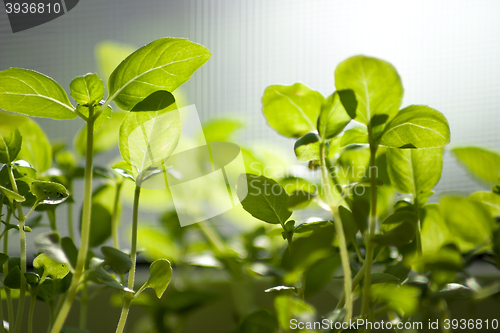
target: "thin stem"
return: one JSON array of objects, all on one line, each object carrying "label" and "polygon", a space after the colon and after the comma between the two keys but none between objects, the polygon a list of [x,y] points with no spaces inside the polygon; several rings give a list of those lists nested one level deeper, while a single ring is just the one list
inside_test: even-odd
[{"label": "thin stem", "polygon": [[68,315],[75,297],[79,283],[84,271],[86,262],[89,243],[91,220],[92,179],[93,171],[93,146],[94,108],[89,105],[89,116],[87,122],[87,141],[86,162],[84,178],[84,195],[83,210],[81,226],[81,238],[76,267],[73,277],[62,307],[51,330],[52,333],[59,333],[61,330]]},{"label": "thin stem", "polygon": [[47,215],[49,219],[50,223],[51,229],[53,232],[57,232],[56,217],[55,212],[55,208],[47,210]]},{"label": "thin stem", "polygon": [[[369,227],[365,235],[366,254],[365,259],[366,266],[363,290],[362,305],[361,314],[363,318],[367,318],[370,302],[371,278],[371,269],[374,249],[374,245],[372,242],[372,236],[374,235],[375,231],[377,215],[377,197],[376,178],[372,171],[372,170],[376,168],[376,153],[377,149],[376,145],[371,143],[370,146],[370,161],[369,174],[371,186],[370,185],[371,199],[371,211]],[[369,128],[369,136],[371,139],[371,132]]]},{"label": "thin stem", "polygon": [[352,280],[349,256],[346,239],[340,214],[337,206],[335,205],[330,182],[330,178],[328,175],[328,169],[326,159],[326,144],[322,141],[320,150],[322,181],[322,183],[334,221],[334,224],[338,239],[342,267],[344,275],[344,292],[346,301],[345,303],[346,315],[343,321],[348,322],[352,317],[353,308],[352,297]]},{"label": "thin stem", "polygon": [[87,287],[88,287],[86,281],[85,283],[84,281],[83,286],[82,294],[80,302],[80,316],[79,327],[81,330],[85,330],[86,326],[87,318],[87,306],[88,302]]},{"label": "thin stem", "polygon": [[119,208],[121,190],[123,183],[124,182],[120,179],[121,180],[117,180],[115,192],[114,202],[113,207],[112,220],[111,222],[112,228],[113,246],[117,249],[119,249],[118,225],[118,206]]},{"label": "thin stem", "polygon": [[[141,188],[136,185],[134,196],[133,218],[132,231],[131,252],[130,257],[131,255],[132,265],[129,272],[128,281],[128,288],[134,291],[134,284],[136,267],[137,253],[137,237],[138,217],[139,201]],[[133,297],[129,293],[125,293],[124,298],[123,305],[118,325],[115,333],[122,333],[124,329],[128,315],[129,310],[131,301]]]},{"label": "thin stem", "polygon": [[[19,222],[20,249],[21,251],[20,265],[21,270],[20,293],[16,322],[14,328],[14,333],[19,333],[21,329],[22,322],[24,311],[26,288],[26,280],[25,276],[26,270],[26,234],[24,228],[25,224],[25,220],[24,215],[21,204],[17,202],[17,206]],[[18,190],[17,184],[14,177],[12,165],[10,162],[7,166],[10,180],[14,193],[19,193]]]},{"label": "thin stem", "polygon": [[33,333],[33,319],[35,306],[36,300],[36,294],[34,293],[32,293],[30,302],[29,311],[28,327],[28,331],[29,333]]},{"label": "thin stem", "polygon": [[417,218],[416,233],[416,243],[418,256],[421,257],[423,252],[422,248],[421,233],[421,232],[420,209],[418,199],[416,195],[414,195],[414,204]]},{"label": "thin stem", "polygon": [[[9,323],[10,325],[14,324],[14,319],[13,306],[11,294],[11,290],[9,287],[5,286],[4,287],[6,295],[8,313],[8,317]],[[7,255],[8,255],[8,251],[9,233],[8,225],[10,224],[10,220],[12,215],[12,210],[8,210],[4,232],[5,233],[4,238],[4,244],[3,253]],[[7,276],[8,272],[8,262],[4,262],[3,269],[4,277]]]},{"label": "thin stem", "polygon": [[[74,236],[73,217],[73,204],[72,202],[68,202],[67,211],[67,221],[68,225],[69,237],[74,240]],[[73,183],[72,179],[70,179],[68,185],[68,189],[69,193],[72,193],[73,189]]]}]

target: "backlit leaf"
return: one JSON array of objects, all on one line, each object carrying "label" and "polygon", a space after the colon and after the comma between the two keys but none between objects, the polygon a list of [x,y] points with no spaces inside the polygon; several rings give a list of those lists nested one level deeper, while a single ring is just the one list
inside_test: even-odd
[{"label": "backlit leaf", "polygon": [[351,94],[350,98],[355,99],[353,91],[349,90],[348,91],[336,92],[327,98],[321,109],[320,115],[318,119],[318,129],[320,136],[324,139],[330,139],[335,137],[342,132],[345,127],[351,120],[351,118],[348,113],[349,112],[355,113],[356,106],[355,104],[353,110],[346,111],[345,107],[341,102],[339,94],[345,94],[344,98],[349,98],[348,94]]},{"label": "backlit leaf", "polygon": [[456,156],[460,163],[464,165],[471,174],[477,178],[489,184],[500,184],[500,155],[494,152],[482,148],[474,147],[458,147],[452,149],[453,154]]},{"label": "backlit leaf", "polygon": [[104,93],[104,86],[102,82],[96,74],[89,73],[83,76],[77,77],[72,80],[70,86],[71,91],[71,95],[77,103],[83,106],[95,105],[103,99]]},{"label": "backlit leaf", "polygon": [[169,261],[165,259],[158,259],[153,262],[150,266],[150,276],[146,283],[142,286],[139,292],[147,288],[151,288],[154,290],[157,297],[161,298],[168,286],[172,275],[172,269]]}]

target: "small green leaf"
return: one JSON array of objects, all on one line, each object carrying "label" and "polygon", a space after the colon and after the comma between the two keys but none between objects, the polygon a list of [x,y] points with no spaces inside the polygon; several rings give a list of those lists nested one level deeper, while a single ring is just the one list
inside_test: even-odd
[{"label": "small green leaf", "polygon": [[411,242],[415,236],[417,216],[410,211],[401,211],[393,214],[386,219],[381,225],[380,230],[383,233],[374,236],[374,240],[377,244],[386,246],[390,245],[394,245],[398,247],[402,246]]},{"label": "small green leaf", "polygon": [[32,265],[36,268],[44,268],[44,275],[48,275],[54,280],[61,280],[69,273],[69,269],[67,265],[63,263],[58,262],[52,259],[48,256],[46,254],[42,253],[35,258]]},{"label": "small green leaf", "polygon": [[306,162],[312,160],[320,160],[320,137],[315,133],[308,133],[302,137],[295,142],[294,149],[296,157],[299,161]]},{"label": "small green leaf", "polygon": [[130,256],[117,249],[112,247],[104,246],[101,249],[101,253],[103,254],[106,264],[110,266],[116,273],[120,274],[124,274],[129,271],[133,264],[130,258]]},{"label": "small green leaf", "polygon": [[62,264],[69,264],[69,260],[62,248],[61,248],[59,235],[53,231],[48,233],[40,234],[35,239],[35,246],[39,252],[46,254],[50,258],[55,261]]},{"label": "small green leaf", "polygon": [[470,173],[477,178],[491,185],[500,183],[500,155],[494,152],[482,148],[474,147],[458,147],[451,150],[461,164],[465,166]]},{"label": "small green leaf", "polygon": [[[400,107],[403,95],[403,89],[399,75],[393,66],[388,62],[378,59],[359,55],[349,58],[338,65],[335,71],[335,86],[338,91],[347,90],[352,90],[355,95],[356,105],[355,107],[356,111],[354,119],[362,123],[373,127],[375,134],[380,132],[383,124],[388,122],[395,117]],[[352,99],[345,99],[340,96],[342,102],[348,111],[353,103]]]},{"label": "small green leaf", "polygon": [[10,202],[16,201],[19,202],[24,202],[25,200],[24,196],[21,195],[16,193],[13,191],[0,185],[0,190],[1,194],[2,194],[8,198]]},{"label": "small green leaf", "polygon": [[399,193],[405,193],[412,194],[416,200],[418,194],[432,190],[436,185],[441,177],[443,162],[443,148],[430,148],[428,149],[388,149],[386,157],[388,171],[391,183]]},{"label": "small green leaf", "polygon": [[31,183],[30,187],[31,191],[36,197],[38,202],[41,204],[55,205],[64,202],[68,198],[69,194],[65,187],[59,183],[44,181],[35,180]]},{"label": "small green leaf", "polygon": [[309,132],[316,130],[317,123],[324,100],[323,96],[319,93],[310,89],[306,86],[300,83],[289,86],[275,85],[267,87],[262,98],[263,108],[263,112],[269,125],[282,135],[289,137],[298,138]]},{"label": "small green leaf", "polygon": [[165,259],[158,259],[153,262],[150,266],[150,276],[146,283],[139,289],[138,293],[147,288],[152,288],[155,292],[158,299],[160,299],[167,288],[171,279],[172,273],[172,269],[169,261]]},{"label": "small green leaf", "polygon": [[46,117],[56,119],[74,119],[76,115],[65,91],[59,84],[49,77],[35,71],[17,68],[11,68],[0,72],[0,80],[3,84],[0,88],[0,108],[7,111],[19,113],[35,117]]},{"label": "small green leaf", "polygon": [[[0,163],[5,164],[10,163],[15,160],[19,153],[21,149],[22,143],[22,136],[20,132],[17,128],[12,128],[9,123],[5,123],[2,117],[2,124],[0,124]],[[3,112],[2,114],[3,118]]]},{"label": "small green leaf", "polygon": [[39,281],[40,281],[40,277],[37,273],[31,272],[26,272],[25,275],[26,281],[30,286],[34,286],[38,285]]},{"label": "small green leaf", "polygon": [[393,275],[386,273],[372,273],[371,276],[371,284],[386,283],[395,283],[399,284],[401,280]]},{"label": "small green leaf", "polygon": [[481,202],[490,211],[491,215],[496,217],[500,216],[500,194],[495,193],[491,192],[475,192],[475,193],[470,194],[469,199]]},{"label": "small green leaf", "polygon": [[392,148],[438,148],[447,145],[450,141],[450,130],[448,122],[444,115],[438,111],[427,106],[419,105],[412,105],[401,110],[391,123],[385,129],[381,139],[380,144]]},{"label": "small green leaf", "polygon": [[350,98],[355,100],[354,92],[351,90],[345,90],[347,91],[336,92],[328,97],[322,107],[320,115],[318,119],[318,132],[323,139],[332,139],[342,132],[343,130],[351,120],[351,116],[347,113],[351,112],[354,115],[356,107],[355,103],[353,110],[346,111],[344,105],[341,101],[341,94],[344,99]]},{"label": "small green leaf", "polygon": [[134,293],[134,291],[126,287],[121,284],[112,276],[105,271],[103,267],[99,267],[94,270],[94,271],[97,277],[106,285],[114,289],[120,290],[132,293]]},{"label": "small green leaf", "polygon": [[21,272],[19,266],[15,266],[11,269],[10,269],[3,282],[6,287],[13,289],[20,289],[21,283]]},{"label": "small green leaf", "polygon": [[9,258],[9,256],[3,253],[0,253],[0,266],[4,266],[2,265],[7,262]]},{"label": "small green leaf", "polygon": [[368,144],[369,142],[367,129],[365,128],[360,127],[356,127],[345,131],[345,132],[342,136],[341,143],[340,141],[340,146],[343,147],[353,144]]},{"label": "small green leaf", "polygon": [[119,143],[121,155],[125,162],[131,165],[136,183],[138,184],[153,171],[162,169],[161,163],[169,158],[177,146],[181,133],[181,123],[180,114],[175,104],[173,104],[166,109],[158,111],[131,112],[127,114],[120,128],[120,139]]},{"label": "small green leaf", "polygon": [[109,79],[109,99],[113,101],[121,108],[125,110],[131,110],[137,104],[153,93],[159,90],[164,90],[172,92],[190,78],[192,74],[210,58],[210,51],[202,46],[186,39],[174,38],[161,38],[139,49],[130,55],[114,70]]},{"label": "small green leaf", "polygon": [[[112,108],[108,105],[99,115],[94,121],[93,129],[94,133],[96,133],[100,130],[107,119],[111,118]],[[87,106],[84,106],[78,105],[76,109],[79,112],[86,117],[90,116],[89,115],[89,110]],[[83,126],[86,132],[87,125]],[[94,112],[97,108],[97,105],[94,110]]]},{"label": "small green leaf", "polygon": [[120,162],[115,163],[112,167],[116,172],[122,176],[135,182],[135,179],[133,173],[132,166],[124,161],[120,161]]},{"label": "small green leaf", "polygon": [[492,234],[495,228],[495,222],[487,208],[477,201],[459,197],[443,197],[440,203],[442,215],[443,215],[450,231],[451,240],[459,247],[461,252],[465,253],[479,246],[484,245],[491,240]]},{"label": "small green leaf", "polygon": [[474,291],[471,289],[463,285],[455,283],[448,283],[444,288],[440,290],[436,293],[430,296],[432,298],[442,298],[448,300],[458,300],[471,299],[474,295]]},{"label": "small green leaf", "polygon": [[292,213],[288,210],[289,202],[289,196],[281,185],[271,179],[261,176],[249,174],[239,176],[237,187],[238,196],[244,209],[256,218],[268,223],[284,225]]},{"label": "small green leaf", "polygon": [[97,103],[103,99],[104,93],[104,86],[102,82],[99,78],[97,74],[90,73],[83,76],[80,76],[73,79],[70,84],[71,95],[77,103],[83,106],[97,105]]}]

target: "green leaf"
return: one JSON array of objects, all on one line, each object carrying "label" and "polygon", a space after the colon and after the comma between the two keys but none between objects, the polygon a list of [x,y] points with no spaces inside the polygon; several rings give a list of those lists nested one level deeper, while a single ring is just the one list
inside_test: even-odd
[{"label": "green leaf", "polygon": [[[339,213],[341,217],[343,227],[346,238],[351,241],[354,242],[356,241],[356,235],[359,230],[360,230],[354,218],[354,214],[347,208],[343,206],[339,206]],[[353,209],[358,206],[353,204]]]},{"label": "green leaf", "polygon": [[22,143],[22,136],[20,132],[17,128],[13,128],[8,122],[3,119],[3,113],[1,113],[2,119],[2,124],[0,124],[0,163],[7,164],[14,161],[18,155],[21,149]]},{"label": "green leaf", "polygon": [[112,247],[104,246],[101,249],[101,253],[103,254],[106,264],[110,266],[116,273],[120,274],[124,274],[129,271],[133,264],[129,256],[121,251]]},{"label": "green leaf", "polygon": [[289,202],[289,196],[281,185],[271,179],[261,176],[249,174],[239,176],[237,187],[238,196],[244,209],[256,218],[268,223],[284,225],[292,213],[288,210]]},{"label": "green leaf", "polygon": [[[335,71],[335,84],[337,91],[347,90],[351,90],[355,93],[356,107],[356,111],[354,119],[366,125],[370,125],[374,128],[380,128],[382,124],[386,123],[395,117],[401,104],[403,95],[403,89],[399,75],[393,66],[388,62],[378,59],[359,55],[349,58],[338,65]],[[348,111],[352,106],[352,99],[345,100],[340,96],[342,102]],[[376,134],[381,130],[375,129]]]},{"label": "green leaf", "polygon": [[223,119],[217,119],[211,120],[203,124],[203,134],[205,138],[206,142],[226,142],[231,141],[234,134],[245,125],[241,120],[227,118],[229,119],[221,118]]},{"label": "green leaf", "polygon": [[296,157],[299,161],[306,162],[312,160],[320,160],[320,137],[315,133],[308,133],[302,137],[295,142],[294,149]]},{"label": "green leaf", "polygon": [[47,256],[46,254],[42,253],[35,258],[32,265],[36,268],[44,268],[44,275],[51,276],[55,280],[61,280],[69,273],[69,269],[67,265],[56,261]]},{"label": "green leaf", "polygon": [[44,253],[48,257],[57,262],[63,264],[70,264],[69,260],[64,251],[61,247],[60,243],[60,239],[58,234],[54,232],[48,232],[50,233],[39,234],[35,239],[35,246],[39,252]]},{"label": "green leaf", "polygon": [[133,173],[132,166],[129,164],[123,161],[122,161],[115,163],[112,167],[116,172],[122,176],[131,180],[135,182],[135,179]]},{"label": "green leaf", "polygon": [[91,260],[91,269],[94,269],[94,272],[101,282],[110,287],[114,289],[121,290],[127,292],[134,293],[134,291],[126,287],[121,284],[112,276],[105,271],[104,268],[98,266],[97,268],[92,266],[94,265],[93,264]]},{"label": "green leaf", "polygon": [[400,279],[393,275],[386,273],[372,273],[371,276],[371,284],[386,283],[395,283],[399,284],[400,283]]},{"label": "green leaf", "polygon": [[72,239],[69,237],[63,237],[61,240],[61,248],[62,248],[72,267],[76,267],[77,263],[78,250]]},{"label": "green leaf", "polygon": [[318,132],[323,139],[332,139],[342,132],[343,130],[351,120],[351,116],[347,112],[355,112],[355,105],[353,110],[347,111],[341,101],[340,95],[344,95],[344,98],[349,98],[348,94],[352,95],[349,97],[355,100],[354,93],[350,90],[346,91],[336,92],[328,97],[322,107],[320,115],[318,119]]},{"label": "green leaf", "polygon": [[36,122],[28,118],[19,128],[20,131],[23,137],[23,145],[18,157],[19,159],[23,159],[27,161],[40,173],[44,172],[50,168],[52,159],[52,148],[48,139],[44,132]]},{"label": "green leaf", "polygon": [[0,108],[7,111],[19,113],[35,117],[46,117],[56,119],[74,119],[76,115],[65,91],[59,84],[49,77],[35,71],[17,68],[11,68],[0,72],[0,80],[2,84],[0,88]]},{"label": "green leaf", "polygon": [[[111,237],[112,229],[112,215],[114,203],[114,199],[116,190],[116,185],[111,183],[107,183],[100,186],[93,192],[92,199],[92,203],[91,218],[92,222],[90,231],[89,246],[92,247],[96,247],[101,245]],[[119,204],[117,213],[120,214],[121,208]],[[81,229],[81,224],[82,210],[80,216],[80,227]]]},{"label": "green leaf", "polygon": [[[113,148],[119,143],[119,130],[124,118],[126,114],[125,112],[111,112],[111,118],[103,123],[101,128],[98,132],[94,134],[94,146],[93,153],[96,154],[104,152]],[[87,129],[86,124],[78,133],[75,137],[74,142],[74,146],[77,153],[81,156],[86,156]],[[102,115],[96,119],[101,119]],[[97,129],[94,125],[94,131]],[[106,119],[102,118],[103,122]]]},{"label": "green leaf", "polygon": [[371,286],[371,296],[374,302],[385,304],[389,309],[397,312],[397,313],[406,317],[410,316],[415,313],[418,309],[420,290],[418,287],[407,285],[400,285],[392,283],[380,283]]},{"label": "green leaf", "polygon": [[289,137],[298,138],[311,131],[315,131],[318,119],[324,100],[323,96],[319,93],[310,89],[306,86],[300,83],[289,86],[275,85],[267,87],[262,98],[263,108],[263,112],[269,125],[282,135]]},{"label": "green leaf", "polygon": [[396,212],[387,218],[381,225],[380,230],[382,234],[376,235],[374,236],[374,240],[377,244],[386,246],[390,245],[394,245],[398,247],[402,246],[411,242],[415,235],[417,218],[416,215],[408,211],[399,211],[401,212]]},{"label": "green leaf", "polygon": [[237,332],[240,333],[273,333],[277,332],[278,328],[278,323],[276,319],[268,310],[264,309],[260,309],[252,313],[245,318],[241,324]]},{"label": "green leaf", "polygon": [[164,110],[175,103],[175,99],[172,93],[164,90],[159,90],[154,92],[143,100],[139,102],[133,107],[131,111],[135,112],[152,111]]},{"label": "green leaf", "polygon": [[20,289],[21,283],[21,272],[19,266],[15,266],[11,269],[10,269],[3,282],[6,287],[13,289]]},{"label": "green leaf", "polygon": [[38,284],[40,280],[40,276],[36,273],[30,272],[28,272],[26,273],[25,274],[26,281],[30,286],[34,286],[38,285]]},{"label": "green leaf", "polygon": [[9,199],[10,202],[16,201],[19,202],[24,202],[25,200],[24,196],[21,195],[16,193],[15,192],[0,185],[0,192]]},{"label": "green leaf", "polygon": [[4,266],[2,265],[7,262],[9,258],[9,256],[3,253],[0,253],[0,266]]},{"label": "green leaf", "polygon": [[339,255],[333,255],[328,257],[320,259],[314,263],[304,272],[306,282],[305,289],[304,293],[306,298],[307,297],[311,296],[323,290],[323,287],[331,281],[334,274],[341,264]]},{"label": "green leaf", "polygon": [[356,127],[345,131],[345,132],[342,137],[340,144],[341,148],[352,144],[368,144],[369,142],[367,128]]},{"label": "green leaf", "polygon": [[145,177],[156,170],[162,170],[162,162],[167,160],[176,148],[181,134],[181,122],[179,113],[174,103],[169,107],[161,111],[137,112],[131,112],[127,114],[120,128],[120,139],[119,143],[121,155],[125,162],[132,166],[134,178],[139,185]]},{"label": "green leaf", "polygon": [[336,162],[336,166],[333,171],[339,179],[341,183],[354,183],[359,182],[365,179],[367,172],[369,164],[370,157],[370,153],[369,148],[361,147],[354,147],[354,146],[342,152]]},{"label": "green leaf", "polygon": [[192,74],[210,58],[210,51],[202,46],[186,39],[174,38],[161,38],[139,49],[130,55],[114,70],[109,79],[109,100],[114,101],[121,109],[130,110],[139,102],[158,90],[164,90],[172,92],[190,78]]},{"label": "green leaf", "polygon": [[460,163],[465,166],[470,173],[477,178],[489,184],[500,184],[500,155],[494,152],[482,148],[474,147],[459,147],[457,148],[453,148],[452,151]]},{"label": "green leaf", "polygon": [[288,209],[291,210],[296,210],[305,209],[314,198],[316,195],[315,193],[311,193],[303,190],[298,190],[291,193],[289,199],[289,204]]},{"label": "green leaf", "polygon": [[392,148],[436,148],[446,146],[450,141],[450,130],[448,122],[444,115],[438,111],[427,106],[419,105],[411,105],[400,111],[396,117],[385,129],[381,139],[380,144]]},{"label": "green leaf", "polygon": [[300,322],[309,322],[313,321],[316,314],[316,311],[313,306],[295,297],[287,296],[281,295],[283,296],[277,296],[274,300],[274,304],[278,319],[279,324],[283,330],[288,330],[291,328],[290,325],[292,319],[296,319]]},{"label": "green leaf", "polygon": [[36,196],[38,202],[41,204],[55,205],[63,202],[69,197],[69,193],[63,185],[53,182],[36,180],[31,183],[30,188],[31,192]]},{"label": "green leaf", "polygon": [[102,82],[99,78],[97,74],[90,73],[83,76],[77,77],[72,80],[70,84],[71,95],[77,103],[83,106],[93,106],[98,104],[98,102],[102,100],[104,95],[104,86]]},{"label": "green leaf", "polygon": [[495,228],[495,222],[487,208],[480,203],[476,201],[465,198],[457,197],[443,197],[440,202],[441,210],[449,229],[451,238],[455,244],[459,247],[462,254],[480,246],[484,245],[491,240],[491,236]]},{"label": "green leaf", "polygon": [[431,253],[436,253],[444,245],[450,241],[450,232],[445,220],[440,211],[439,205],[435,204],[428,204],[423,207],[421,214],[422,227],[421,228],[421,234],[422,250],[424,254]]},{"label": "green leaf", "polygon": [[500,216],[500,195],[496,193],[490,192],[475,192],[475,193],[470,194],[469,199],[474,200],[480,202],[485,205],[486,208],[490,211],[491,215],[496,217]]},{"label": "green leaf", "polygon": [[412,194],[415,200],[419,194],[425,192],[432,190],[436,185],[441,177],[443,162],[443,148],[430,148],[428,149],[388,149],[386,157],[388,171],[391,183],[399,193],[405,193]]},{"label": "green leaf", "polygon": [[146,283],[139,289],[138,293],[142,292],[145,288],[152,288],[155,292],[158,299],[160,299],[167,288],[170,282],[172,274],[172,269],[169,261],[165,259],[156,259],[150,266],[150,276]]},{"label": "green leaf", "polygon": [[104,41],[97,44],[95,48],[95,53],[96,61],[98,66],[99,72],[105,83],[115,68],[128,56],[136,50],[134,46],[127,44],[120,43],[112,41]]},{"label": "green leaf", "polygon": [[458,300],[471,299],[475,294],[473,290],[463,285],[455,283],[449,283],[442,289],[430,296],[432,298],[442,298],[446,300]]}]

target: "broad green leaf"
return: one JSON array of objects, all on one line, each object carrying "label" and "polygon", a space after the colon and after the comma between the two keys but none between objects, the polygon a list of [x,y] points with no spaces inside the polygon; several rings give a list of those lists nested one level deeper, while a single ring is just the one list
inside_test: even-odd
[{"label": "broad green leaf", "polygon": [[245,318],[241,324],[237,332],[240,333],[274,333],[278,331],[278,323],[276,319],[268,310],[264,309],[260,309],[252,313]]},{"label": "broad green leaf", "polygon": [[[119,129],[127,113],[123,112],[111,112],[111,118],[104,122],[98,132],[94,134],[94,142],[93,153],[96,154],[112,149],[119,143]],[[87,147],[86,143],[87,139],[87,135],[86,124],[78,133],[75,137],[74,142],[74,146],[77,153],[81,156],[85,156]],[[101,115],[98,120],[103,116]]]},{"label": "broad green leaf", "polygon": [[114,101],[121,109],[130,110],[139,102],[158,90],[164,90],[172,92],[190,78],[192,74],[210,58],[210,51],[203,46],[192,42],[186,39],[174,38],[161,38],[139,49],[130,55],[114,70],[109,79],[109,100]]},{"label": "broad green leaf", "polygon": [[311,193],[303,190],[299,190],[295,191],[290,194],[288,210],[294,210],[305,209],[314,198],[316,195],[315,193]]},{"label": "broad green leaf", "polygon": [[494,152],[482,148],[474,147],[458,147],[452,149],[452,151],[462,165],[463,164],[469,172],[477,178],[489,184],[500,184],[500,155]]},{"label": "broad green leaf", "polygon": [[164,110],[175,103],[175,99],[172,93],[168,91],[163,90],[159,90],[154,92],[148,96],[143,100],[139,102],[133,107],[131,111],[135,112],[152,111]]},{"label": "broad green leaf", "polygon": [[22,136],[20,132],[17,128],[11,126],[8,122],[4,122],[3,113],[2,112],[2,122],[0,125],[0,163],[7,164],[14,161],[18,155],[21,149],[22,143]]},{"label": "broad green leaf", "polygon": [[298,138],[309,132],[316,130],[318,118],[320,114],[324,99],[324,97],[319,93],[310,89],[306,86],[300,83],[289,86],[275,85],[267,87],[262,98],[264,116],[265,116],[269,125],[282,135],[289,137]]},{"label": "broad green leaf", "polygon": [[320,160],[320,137],[315,133],[308,133],[302,137],[295,142],[294,149],[296,157],[299,161],[306,162],[312,160]]},{"label": "broad green leaf", "polygon": [[21,283],[21,272],[19,266],[15,266],[11,269],[9,269],[8,273],[5,277],[3,284],[7,287],[13,289],[20,289]]},{"label": "broad green leaf", "polygon": [[425,192],[432,190],[436,185],[441,177],[443,162],[443,148],[430,148],[428,149],[388,149],[386,154],[388,171],[391,183],[399,193],[405,193],[412,194],[416,200],[419,194]]},{"label": "broad green leaf", "polygon": [[59,235],[53,231],[48,233],[40,234],[35,239],[35,246],[39,252],[43,253],[48,257],[57,262],[63,264],[70,264],[70,262],[64,251],[61,247]]},{"label": "broad green leaf", "polygon": [[380,227],[381,234],[375,235],[373,240],[378,244],[387,246],[390,245],[394,245],[398,247],[402,246],[411,242],[415,236],[417,218],[416,215],[408,211],[399,211],[401,212],[396,212],[383,221]]},{"label": "broad green leaf", "polygon": [[11,202],[15,201],[20,202],[24,202],[25,200],[25,198],[21,195],[11,190],[0,185],[0,193],[7,197]]},{"label": "broad green leaf", "polygon": [[[89,242],[89,247],[96,247],[101,245],[111,237],[112,229],[112,216],[116,189],[116,185],[111,183],[101,184],[93,193],[92,198],[92,205],[91,218],[92,222],[91,226]],[[121,210],[121,206],[119,203],[117,213],[119,218]],[[81,210],[80,219],[80,229],[81,227],[81,220],[82,212]]]},{"label": "broad green leaf", "polygon": [[374,302],[385,304],[389,309],[397,312],[397,313],[406,317],[410,316],[418,310],[420,290],[418,287],[407,285],[400,285],[392,283],[380,283],[371,286],[371,296]]},{"label": "broad green leaf", "polygon": [[28,161],[40,174],[46,171],[50,168],[52,159],[52,149],[49,140],[43,131],[36,122],[28,118],[25,123],[19,127],[19,129],[23,137],[23,143],[22,148],[17,158]]},{"label": "broad green leaf", "polygon": [[[391,120],[396,116],[402,101],[403,93],[403,89],[399,75],[393,66],[388,62],[378,59],[359,55],[349,58],[338,65],[335,71],[335,84],[337,91],[351,90],[355,93],[356,107],[356,111],[354,119],[364,124],[375,128],[377,134],[381,125]],[[349,109],[349,105],[353,105],[352,99],[345,100],[340,96],[343,104]]]},{"label": "broad green leaf", "polygon": [[[93,129],[94,133],[96,133],[100,130],[107,119],[111,118],[112,110],[111,106],[107,106],[99,115],[95,120],[93,125]],[[89,115],[89,109],[87,106],[77,105],[76,110],[86,117],[90,116]],[[85,131],[87,127],[87,125],[86,124],[84,127]],[[97,105],[96,108],[94,109],[97,109]]]},{"label": "broad green leaf", "polygon": [[353,183],[361,181],[365,178],[368,169],[370,157],[370,153],[369,148],[361,147],[357,147],[353,146],[343,151],[339,157],[336,162],[335,168],[333,170],[334,175],[337,176],[341,183]]},{"label": "broad green leaf", "polygon": [[354,94],[350,89],[349,91],[336,92],[328,97],[322,107],[320,115],[318,119],[318,132],[323,139],[332,139],[342,132],[343,130],[351,120],[351,116],[347,113],[355,113],[355,109],[347,111],[341,102],[341,98],[339,94],[343,94],[344,98],[348,98],[349,93],[351,98],[355,99]]},{"label": "broad green leaf", "polygon": [[276,311],[279,324],[283,330],[287,331],[291,328],[290,324],[292,319],[296,319],[300,322],[310,322],[314,320],[316,313],[316,311],[314,307],[306,302],[295,297],[281,295],[274,298],[274,306]]},{"label": "broad green leaf", "polygon": [[55,261],[46,255],[47,254],[42,253],[35,258],[33,262],[33,267],[38,268],[44,268],[44,274],[49,276],[55,280],[60,280],[64,278],[69,272],[69,268],[66,264]]},{"label": "broad green leaf", "polygon": [[144,178],[148,176],[151,172],[162,170],[162,163],[168,159],[175,149],[180,138],[181,132],[181,124],[179,111],[176,108],[175,104],[173,104],[165,110],[159,111],[131,112],[127,114],[120,128],[120,139],[119,143],[121,155],[125,162],[131,165],[136,183],[140,184]]},{"label": "broad green leaf", "polygon": [[271,179],[261,176],[249,174],[239,176],[237,187],[238,196],[244,209],[256,218],[268,223],[284,225],[292,213],[288,210],[289,202],[289,196],[281,185]]},{"label": "broad green leaf", "polygon": [[440,211],[439,205],[435,204],[429,204],[424,206],[421,212],[421,238],[422,250],[424,254],[431,253],[436,253],[444,245],[450,241],[450,231]]},{"label": "broad green leaf", "polygon": [[369,142],[367,129],[365,128],[356,127],[345,131],[345,132],[342,136],[341,143],[340,141],[340,146],[343,147],[353,144],[368,144]]},{"label": "broad green leaf", "polygon": [[397,148],[436,148],[446,146],[450,141],[450,130],[448,122],[444,115],[438,111],[427,106],[419,105],[411,105],[400,111],[394,119],[385,129],[381,139],[380,144],[388,147]]},{"label": "broad green leaf", "polygon": [[35,195],[39,204],[43,204],[54,205],[59,204],[65,201],[68,197],[69,193],[63,185],[53,182],[36,180],[31,183],[30,188],[31,192]]},{"label": "broad green leaf", "polygon": [[473,200],[478,201],[485,205],[490,212],[492,216],[496,216],[494,217],[500,216],[500,194],[495,193],[491,192],[475,192],[475,193],[470,194],[469,199]]},{"label": "broad green leaf", "polygon": [[76,115],[65,91],[59,84],[49,77],[35,71],[17,68],[11,68],[0,72],[0,80],[2,84],[0,87],[0,108],[7,111],[19,113],[35,117],[46,117],[56,119],[74,119]]},{"label": "broad green leaf", "polygon": [[97,74],[90,73],[83,76],[77,77],[72,80],[70,84],[71,95],[77,103],[83,106],[94,106],[98,104],[98,102],[102,100],[104,95],[104,86],[102,82],[99,78]]},{"label": "broad green leaf", "polygon": [[488,209],[479,202],[465,198],[457,197],[445,197],[441,199],[441,210],[449,229],[451,238],[455,244],[459,247],[461,252],[464,253],[480,246],[484,245],[491,240],[492,234],[495,227],[495,222]]},{"label": "broad green leaf", "polygon": [[158,299],[160,299],[167,288],[170,282],[172,274],[172,269],[169,261],[165,259],[158,259],[153,262],[150,266],[150,275],[148,279],[144,285],[139,289],[138,293],[147,288],[152,288],[155,292]]},{"label": "broad green leaf", "polygon": [[104,41],[97,44],[95,48],[95,53],[96,61],[98,66],[99,72],[106,83],[109,77],[118,65],[128,56],[133,53],[137,49],[133,46],[128,44],[119,43],[114,41]]},{"label": "broad green leaf", "polygon": [[104,246],[101,249],[101,253],[103,254],[106,264],[110,266],[116,273],[120,274],[124,274],[128,272],[132,266],[132,262],[129,255],[126,254],[119,250],[112,247]]}]

